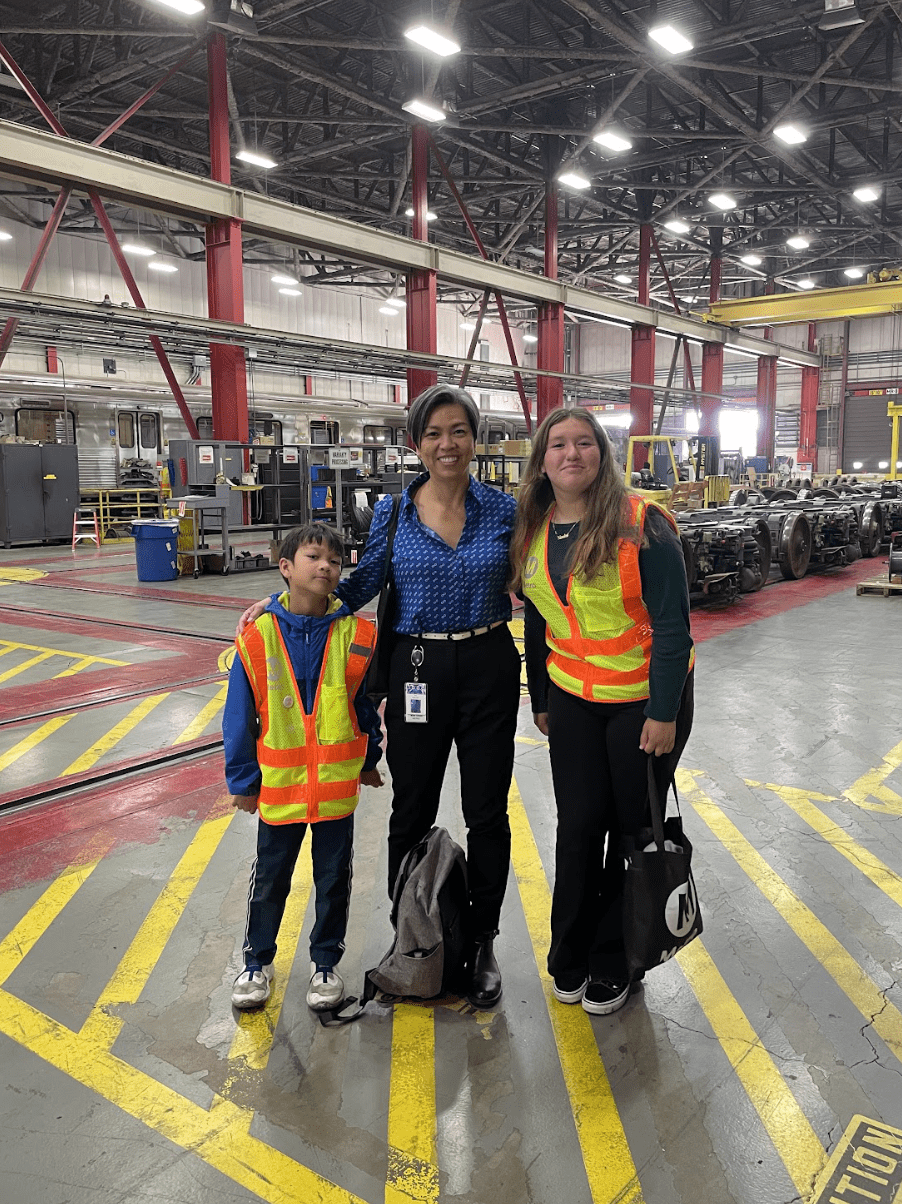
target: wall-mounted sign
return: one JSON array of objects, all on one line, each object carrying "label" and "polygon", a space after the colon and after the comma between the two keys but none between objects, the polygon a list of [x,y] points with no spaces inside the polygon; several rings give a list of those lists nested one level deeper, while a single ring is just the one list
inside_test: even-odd
[{"label": "wall-mounted sign", "polygon": [[328,468],[354,468],[361,467],[363,463],[363,448],[340,447],[338,448],[330,448],[328,454]]},{"label": "wall-mounted sign", "polygon": [[283,448],[282,457],[284,464],[297,464],[299,461],[299,455],[297,447],[286,447]]},{"label": "wall-mounted sign", "polygon": [[385,454],[385,464],[386,468],[393,467],[398,467],[401,463],[401,454],[399,449],[395,448],[387,448]]},{"label": "wall-mounted sign", "polygon": [[211,446],[198,446],[198,464],[213,465],[215,461],[214,458],[214,448]]}]

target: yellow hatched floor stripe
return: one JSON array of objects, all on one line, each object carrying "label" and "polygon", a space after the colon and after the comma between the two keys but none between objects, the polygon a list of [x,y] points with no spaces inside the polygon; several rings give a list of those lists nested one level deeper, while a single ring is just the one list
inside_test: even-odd
[{"label": "yellow hatched floor stripe", "polygon": [[844,794],[847,799],[865,809],[897,815],[902,815],[902,796],[884,785],[885,779],[902,764],[902,742],[900,742],[884,757],[880,765],[870,770],[857,780]]},{"label": "yellow hatched floor stripe", "polygon": [[391,1075],[388,1120],[388,1171],[384,1198],[386,1204],[437,1204],[439,1197],[439,1175],[436,1150],[436,1128],[434,1010],[430,1007],[401,1004],[395,1006],[393,1016]]},{"label": "yellow hatched floor stripe", "polygon": [[816,1177],[828,1160],[825,1151],[803,1111],[701,942],[697,939],[678,954],[678,963],[696,995],[699,1003],[799,1193],[804,1198],[810,1197]]},{"label": "yellow hatched floor stripe", "polygon": [[72,712],[71,714],[55,717],[42,725],[29,735],[21,740],[0,757],[0,772],[6,769],[26,754],[31,751],[75,716]]},{"label": "yellow hatched floor stripe", "polygon": [[169,691],[145,699],[83,754],[62,771],[60,777],[69,776],[91,768],[104,754],[108,752],[138,725],[153,709],[171,695]]},{"label": "yellow hatched floor stripe", "polygon": [[[287,984],[295,957],[312,888],[311,836],[308,832],[296,866],[291,890],[280,927],[278,949],[274,963],[275,974],[272,985],[272,993],[264,1008],[239,1013],[238,1024],[228,1054],[229,1061],[255,1071],[265,1070],[271,1051],[274,1035],[283,1003]],[[228,1096],[230,1087],[241,1077],[234,1071],[222,1093]],[[301,979],[306,984],[306,974]]]},{"label": "yellow hatched floor stripe", "polygon": [[902,878],[866,848],[851,837],[844,829],[813,805],[811,793],[793,788],[746,780],[746,784],[753,787],[761,787],[776,794],[856,868],[895,903],[902,908]]},{"label": "yellow hatched floor stripe", "polygon": [[[15,641],[0,640],[0,645],[4,646],[3,651],[18,650],[30,651],[37,653],[45,653],[49,656],[60,656],[69,658],[76,657],[81,659],[81,654],[69,650],[28,644]],[[127,666],[129,662],[121,660],[92,655],[88,658],[95,662],[112,666]]]},{"label": "yellow hatched floor stripe", "polygon": [[86,656],[81,658],[74,664],[59,673],[54,675],[54,680],[64,678],[70,676],[75,675],[91,665],[97,663],[97,658],[90,656]]},{"label": "yellow hatched floor stripe", "polygon": [[702,792],[689,772],[678,769],[677,784],[697,812],[735,860],[878,1034],[898,1060],[902,1062],[902,1013],[886,999],[877,986],[842,945],[769,865],[718,807]]},{"label": "yellow hatched floor stripe", "polygon": [[47,650],[34,656],[14,667],[0,674],[0,683],[5,682],[47,660],[55,654]]},{"label": "yellow hatched floor stripe", "polygon": [[224,707],[228,685],[227,681],[221,685],[212,699],[206,703],[199,713],[172,743],[176,745],[188,742],[202,735],[207,726]]},{"label": "yellow hatched floor stripe", "polygon": [[190,897],[232,820],[234,812],[206,820],[200,827],[149,911],[83,1026],[82,1036],[110,1050],[121,1030],[125,1017],[111,1010],[137,1001],[185,908]]},{"label": "yellow hatched floor stripe", "polygon": [[581,1007],[560,1005],[553,997],[551,979],[545,968],[550,919],[550,891],[518,788],[514,781],[509,796],[509,813],[512,832],[512,859],[529,932],[579,1140],[593,1204],[641,1204],[642,1196],[636,1169],[588,1015]]}]

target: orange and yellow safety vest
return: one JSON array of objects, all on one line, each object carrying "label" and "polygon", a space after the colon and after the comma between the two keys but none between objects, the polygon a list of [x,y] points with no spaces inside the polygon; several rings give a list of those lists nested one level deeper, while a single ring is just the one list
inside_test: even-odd
[{"label": "orange and yellow safety vest", "polygon": [[353,701],[363,680],[375,647],[376,625],[351,614],[335,620],[330,626],[312,713],[306,714],[278,621],[267,611],[235,641],[252,689],[259,718],[257,757],[263,779],[258,804],[260,818],[271,825],[339,819],[352,813],[359,799],[360,776],[367,750],[368,736],[360,730]]},{"label": "orange and yellow safety vest", "polygon": [[[651,620],[642,598],[638,542],[620,538],[616,558],[603,566],[589,582],[577,574],[568,578],[566,602],[562,602],[552,582],[547,560],[550,516],[535,534],[528,550],[523,576],[524,593],[546,620],[546,637],[549,650],[547,665],[550,679],[564,691],[596,702],[638,701],[649,696],[649,670],[652,641]],[[628,500],[641,544],[648,504],[632,493]],[[666,511],[661,510],[675,530],[677,525]],[[694,649],[689,668],[694,664]]]}]

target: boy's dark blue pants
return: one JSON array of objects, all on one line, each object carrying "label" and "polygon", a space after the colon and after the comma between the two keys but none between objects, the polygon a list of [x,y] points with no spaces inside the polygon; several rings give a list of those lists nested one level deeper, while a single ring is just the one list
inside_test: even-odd
[{"label": "boy's dark blue pants", "polygon": [[267,965],[275,959],[276,942],[297,858],[308,828],[312,828],[312,858],[315,895],[315,920],[310,940],[310,958],[316,965],[332,967],[338,963],[344,950],[352,876],[353,814],[341,819],[321,821],[312,824],[298,823],[271,825],[258,820],[257,855],[251,871],[247,926],[243,950],[246,965],[252,963]]}]

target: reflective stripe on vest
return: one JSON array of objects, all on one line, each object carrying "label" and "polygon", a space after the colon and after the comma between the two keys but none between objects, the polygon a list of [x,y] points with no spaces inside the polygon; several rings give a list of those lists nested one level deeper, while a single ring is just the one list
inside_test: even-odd
[{"label": "reflective stripe on vest", "polygon": [[353,701],[366,673],[375,645],[375,624],[352,615],[334,620],[330,626],[312,714],[306,714],[278,620],[267,611],[235,641],[253,691],[260,725],[256,751],[262,777],[259,805],[260,818],[271,825],[342,818],[355,810],[359,795],[359,781],[369,740],[360,730]]},{"label": "reflective stripe on vest", "polygon": [[[568,578],[566,604],[562,602],[552,583],[547,560],[550,518],[538,530],[529,547],[523,578],[524,593],[546,619],[549,654],[547,664],[550,679],[564,691],[594,701],[635,701],[649,697],[649,669],[653,629],[642,598],[639,552],[648,504],[632,493],[628,499],[640,542],[620,538],[616,559],[603,566],[589,583],[576,574]],[[669,513],[661,511],[676,530],[676,525]]]}]

